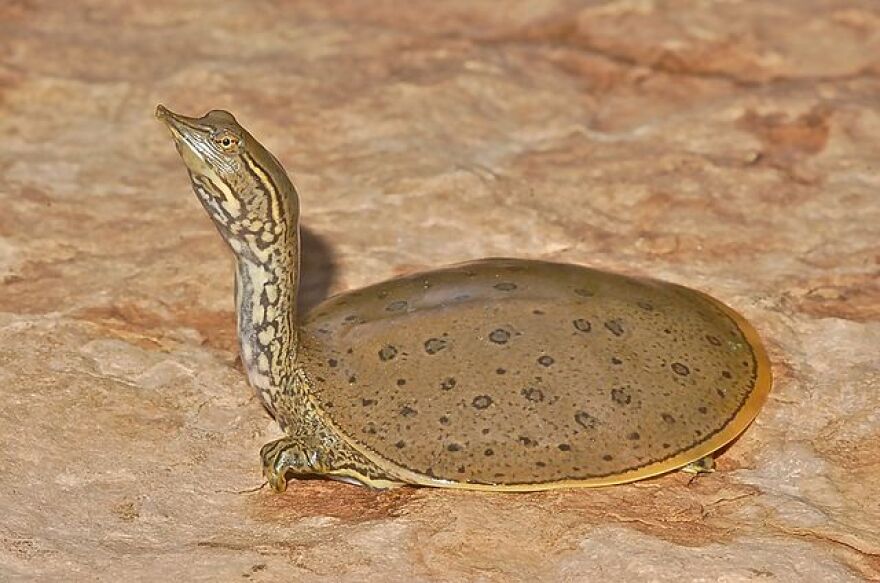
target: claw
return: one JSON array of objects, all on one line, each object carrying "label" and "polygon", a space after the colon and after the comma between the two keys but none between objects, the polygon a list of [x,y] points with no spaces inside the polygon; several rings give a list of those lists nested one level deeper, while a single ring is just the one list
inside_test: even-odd
[{"label": "claw", "polygon": [[287,489],[286,469],[285,471],[265,471],[264,473],[269,484],[275,492],[282,493]]}]

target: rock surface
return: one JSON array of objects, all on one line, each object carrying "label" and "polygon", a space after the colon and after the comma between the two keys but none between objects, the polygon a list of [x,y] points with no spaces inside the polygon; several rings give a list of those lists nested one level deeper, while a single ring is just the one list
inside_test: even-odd
[{"label": "rock surface", "polygon": [[[0,11],[0,580],[22,580],[381,580],[494,581],[570,580],[833,581],[880,580],[880,39],[880,7],[870,0],[716,0],[622,0],[611,2],[355,2],[163,2],[6,0]],[[407,488],[381,493],[326,481],[298,483],[282,496],[267,492],[257,466],[258,446],[279,433],[245,383],[235,349],[231,259],[193,195],[168,137],[151,116],[157,102],[194,115],[214,107],[230,109],[293,171],[302,199],[306,252],[304,306],[328,294],[411,270],[483,256],[510,255],[568,261],[673,280],[710,292],[743,311],[763,334],[774,362],[775,390],[756,424],[719,459],[719,472],[692,482],[682,474],[606,489],[505,496]]]}]

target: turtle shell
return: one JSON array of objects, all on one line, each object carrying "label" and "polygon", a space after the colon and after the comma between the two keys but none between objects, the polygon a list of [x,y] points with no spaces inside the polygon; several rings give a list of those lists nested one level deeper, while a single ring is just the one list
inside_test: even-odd
[{"label": "turtle shell", "polygon": [[598,485],[629,481],[672,470],[699,459],[731,441],[754,419],[772,384],[767,357],[754,330],[733,311],[705,294],[677,285],[609,273],[574,265],[510,259],[488,259],[395,279],[334,297],[315,308],[303,323],[299,359],[328,423],[365,455],[392,474],[423,484],[529,490],[559,486]]}]

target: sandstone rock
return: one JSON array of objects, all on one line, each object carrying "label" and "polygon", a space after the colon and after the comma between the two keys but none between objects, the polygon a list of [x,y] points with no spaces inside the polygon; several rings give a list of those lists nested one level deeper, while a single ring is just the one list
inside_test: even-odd
[{"label": "sandstone rock", "polygon": [[[717,1],[517,2],[270,2],[42,2],[12,0],[0,5],[0,520],[0,580],[303,580],[471,581],[593,580],[841,581],[880,580],[880,153],[879,9],[868,0]],[[769,403],[750,430],[719,459],[719,472],[692,482],[682,474],[615,488],[520,495],[482,494],[407,488],[381,494],[337,483],[303,482],[279,496],[265,490],[256,451],[278,432],[247,386],[235,350],[231,259],[195,199],[166,134],[151,117],[159,101],[186,113],[229,108],[284,161],[301,191],[305,242],[304,307],[331,293],[415,269],[495,254],[545,258],[670,279],[711,292],[748,315],[768,343],[777,380]]]}]

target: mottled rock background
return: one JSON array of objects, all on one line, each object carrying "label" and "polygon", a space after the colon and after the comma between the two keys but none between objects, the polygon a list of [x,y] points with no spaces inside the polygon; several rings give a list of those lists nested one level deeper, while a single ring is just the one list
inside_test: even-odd
[{"label": "mottled rock background", "polygon": [[[83,580],[514,581],[551,580],[880,581],[880,126],[880,5],[871,0],[410,1],[301,1],[177,2],[3,0],[0,4],[0,580]],[[770,401],[751,429],[719,460],[720,471],[691,483],[682,474],[609,489],[517,495],[494,495],[405,488],[384,494],[324,481],[300,483],[281,496],[266,491],[258,469],[257,448],[279,432],[247,388],[235,349],[231,259],[195,198],[168,135],[151,117],[157,102],[194,115],[215,107],[230,109],[290,167],[301,192],[306,243],[304,304],[406,271],[488,255],[511,255],[569,261],[674,280],[713,293],[749,316],[768,343],[777,380]]]}]

